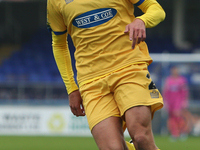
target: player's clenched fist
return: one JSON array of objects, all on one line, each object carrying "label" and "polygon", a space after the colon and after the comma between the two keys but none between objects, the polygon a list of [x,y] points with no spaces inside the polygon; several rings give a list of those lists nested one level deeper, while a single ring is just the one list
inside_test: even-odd
[{"label": "player's clenched fist", "polygon": [[146,38],[146,31],[145,24],[141,19],[137,19],[137,17],[134,21],[126,26],[124,33],[128,33],[129,31],[129,38],[132,42],[132,49],[134,49],[136,44],[139,44],[140,42],[145,40]]},{"label": "player's clenched fist", "polygon": [[69,94],[69,105],[72,113],[78,117],[79,116],[85,116],[85,113],[84,108],[82,102],[82,100],[79,90],[76,90]]}]

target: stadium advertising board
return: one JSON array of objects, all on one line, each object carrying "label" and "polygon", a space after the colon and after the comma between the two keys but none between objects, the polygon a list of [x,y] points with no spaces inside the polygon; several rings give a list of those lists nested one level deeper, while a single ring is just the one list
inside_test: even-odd
[{"label": "stadium advertising board", "polygon": [[72,136],[91,136],[86,117],[76,117],[71,113],[70,108],[66,106],[58,107],[32,106],[1,106],[0,109],[0,135],[45,135]]}]

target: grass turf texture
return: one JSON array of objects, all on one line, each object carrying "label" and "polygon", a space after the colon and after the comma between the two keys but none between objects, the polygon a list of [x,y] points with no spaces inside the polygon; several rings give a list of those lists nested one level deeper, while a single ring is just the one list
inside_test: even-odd
[{"label": "grass turf texture", "polygon": [[[47,137],[45,136],[35,137],[27,136],[29,137],[19,136],[0,136],[0,150],[98,150],[98,149],[92,137]],[[187,141],[181,142],[183,141],[171,142],[169,141],[169,137],[155,136],[155,139],[156,143],[161,150],[200,150],[200,137],[189,137]],[[129,138],[126,138],[127,141],[129,141]]]}]

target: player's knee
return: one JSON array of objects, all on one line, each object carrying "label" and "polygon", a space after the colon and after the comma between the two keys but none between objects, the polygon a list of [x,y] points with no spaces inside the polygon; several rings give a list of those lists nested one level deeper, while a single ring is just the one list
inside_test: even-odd
[{"label": "player's knee", "polygon": [[137,134],[134,136],[134,140],[137,144],[138,145],[143,145],[145,142],[146,144],[148,139],[147,136],[144,134]]}]

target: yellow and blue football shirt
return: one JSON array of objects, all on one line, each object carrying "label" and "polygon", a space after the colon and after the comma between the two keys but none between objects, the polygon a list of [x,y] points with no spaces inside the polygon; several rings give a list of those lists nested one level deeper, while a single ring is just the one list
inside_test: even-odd
[{"label": "yellow and blue football shirt", "polygon": [[[126,66],[132,64],[140,62],[145,62],[149,64],[153,61],[149,55],[147,46],[145,42],[142,42],[132,49],[132,41],[129,40],[129,34],[124,33],[125,27],[135,19],[134,12],[134,4],[140,7],[146,1],[144,0],[83,0],[48,0],[47,11],[47,15],[48,23],[55,35],[52,37],[54,37],[68,33],[70,34],[74,44],[76,48],[75,54],[77,73],[77,78],[79,85],[81,85],[86,82],[104,75]],[[161,8],[159,4],[154,0],[146,0],[148,4],[141,8],[144,13],[148,11],[149,5],[153,5]],[[66,61],[57,59],[56,63],[61,65]],[[146,27],[148,27],[148,19],[146,22],[145,17],[141,18],[145,23]],[[158,23],[164,19],[156,19]],[[59,69],[63,78],[62,71],[63,70]],[[59,47],[54,46],[55,49]],[[62,59],[68,59],[67,57]],[[65,38],[67,36],[62,36]]]}]

